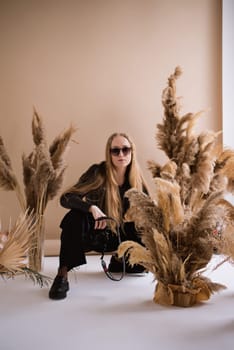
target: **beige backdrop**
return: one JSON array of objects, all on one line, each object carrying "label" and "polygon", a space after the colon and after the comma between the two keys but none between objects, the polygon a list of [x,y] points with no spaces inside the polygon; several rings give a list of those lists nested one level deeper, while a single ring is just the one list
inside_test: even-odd
[{"label": "beige backdrop", "polygon": [[[74,183],[84,170],[92,163],[103,159],[105,143],[109,134],[115,131],[125,131],[134,138],[139,154],[139,161],[153,190],[153,187],[146,163],[149,158],[164,162],[164,154],[157,149],[155,138],[156,124],[162,120],[161,94],[166,85],[167,79],[177,65],[181,66],[184,72],[178,83],[178,95],[183,96],[181,113],[194,112],[204,109],[208,109],[198,124],[197,129],[222,129],[221,100],[221,0],[54,0],[0,0],[0,42],[1,46],[0,63],[0,133],[11,157],[16,174],[22,182],[21,156],[24,151],[27,155],[32,149],[31,121],[34,106],[43,118],[49,144],[55,136],[72,122],[79,128],[74,138],[80,144],[72,143],[66,158],[68,165],[64,181],[63,189]],[[47,238],[59,238],[59,223],[66,210],[60,207],[58,197],[48,204],[46,212],[46,230]],[[6,228],[10,220],[14,221],[17,217],[20,209],[14,193],[0,191],[0,215],[2,226]]]}]

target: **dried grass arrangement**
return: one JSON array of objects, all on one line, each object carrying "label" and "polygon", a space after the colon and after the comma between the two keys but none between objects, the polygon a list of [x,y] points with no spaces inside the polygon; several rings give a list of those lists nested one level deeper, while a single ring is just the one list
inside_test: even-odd
[{"label": "dried grass arrangement", "polygon": [[62,185],[66,165],[64,160],[64,156],[71,138],[76,129],[71,126],[55,138],[49,148],[47,145],[46,135],[42,120],[34,108],[32,123],[32,133],[34,144],[34,150],[28,155],[23,154],[22,158],[23,174],[24,191],[21,190],[21,187],[13,170],[11,162],[1,137],[0,138],[0,187],[7,191],[11,190],[15,191],[23,212],[33,213],[34,220],[36,224],[30,239],[29,260],[29,268],[36,271],[40,271],[42,267],[43,250],[44,240],[44,215],[47,204],[51,200],[56,196]]},{"label": "dried grass arrangement", "polygon": [[[234,150],[223,150],[218,141],[219,133],[205,132],[197,136],[193,130],[196,121],[203,113],[189,113],[183,116],[179,114],[180,109],[179,100],[176,95],[176,79],[182,74],[181,70],[178,66],[168,80],[168,86],[163,90],[162,101],[164,109],[164,118],[162,124],[157,125],[156,139],[159,147],[169,158],[168,162],[162,166],[153,161],[149,161],[148,165],[153,177],[155,185],[155,198],[151,199],[147,196],[133,189],[126,194],[131,204],[126,216],[126,221],[135,221],[136,225],[141,233],[145,247],[130,241],[123,242],[119,247],[118,256],[128,255],[130,264],[141,264],[154,275],[156,282],[154,298],[155,303],[188,307],[210,298],[211,294],[226,287],[218,283],[214,283],[202,274],[213,254],[215,246],[221,247],[219,236],[224,236],[233,231],[234,207],[223,198],[228,191],[233,193],[234,187]],[[234,245],[232,244],[233,253],[234,255]]]},{"label": "dried grass arrangement", "polygon": [[9,231],[3,232],[0,226],[0,273],[1,277],[7,279],[12,278],[19,274],[24,274],[28,278],[29,278],[41,286],[48,285],[50,278],[43,275],[38,272],[31,269],[27,266],[27,260],[26,258],[29,250],[31,237],[36,227],[36,223],[34,218],[32,214],[26,212],[20,215],[13,227],[9,227]]}]

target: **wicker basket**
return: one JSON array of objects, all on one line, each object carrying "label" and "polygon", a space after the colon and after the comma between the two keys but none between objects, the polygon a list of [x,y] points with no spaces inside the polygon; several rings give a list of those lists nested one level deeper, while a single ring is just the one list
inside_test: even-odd
[{"label": "wicker basket", "polygon": [[162,305],[171,305],[183,307],[190,307],[202,301],[209,299],[211,293],[207,287],[204,283],[198,283],[200,282],[197,278],[192,284],[192,288],[188,288],[182,285],[176,285],[170,284],[166,285],[159,281],[156,286],[155,291],[154,298],[154,302]]}]

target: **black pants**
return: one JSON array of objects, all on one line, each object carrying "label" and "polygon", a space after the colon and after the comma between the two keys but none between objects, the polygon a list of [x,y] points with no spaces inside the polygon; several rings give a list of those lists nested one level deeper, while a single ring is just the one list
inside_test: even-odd
[{"label": "black pants", "polygon": [[[75,267],[79,266],[86,263],[86,258],[85,253],[91,249],[87,249],[84,242],[84,238],[86,234],[90,232],[90,230],[94,231],[94,220],[91,214],[82,212],[78,210],[72,209],[66,214],[61,222],[60,226],[62,230],[61,235],[61,243],[59,261],[59,266],[62,267],[67,266],[68,271]],[[123,229],[120,229],[120,233],[121,241],[131,240],[142,244],[139,235],[136,230],[133,222],[125,223]],[[113,235],[113,247],[117,248],[119,243],[117,235]]]}]

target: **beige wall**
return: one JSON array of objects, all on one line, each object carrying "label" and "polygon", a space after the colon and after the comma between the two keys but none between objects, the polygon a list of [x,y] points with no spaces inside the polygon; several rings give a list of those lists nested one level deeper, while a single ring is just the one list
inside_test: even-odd
[{"label": "beige wall", "polygon": [[[178,83],[178,95],[182,96],[182,113],[193,112],[208,108],[210,109],[198,123],[198,131],[202,129],[221,130],[221,0],[215,0],[55,0],[0,0],[0,42],[1,46],[0,65],[0,133],[4,140],[19,179],[22,179],[21,155],[32,150],[31,124],[33,105],[43,117],[49,143],[61,131],[73,122],[78,128],[75,138],[80,144],[71,143],[67,159],[68,165],[63,188],[75,182],[88,165],[103,159],[106,138],[114,131],[124,131],[131,134],[137,146],[140,163],[148,180],[154,189],[145,163],[149,158],[164,162],[164,154],[157,149],[155,138],[156,124],[161,121],[162,115],[161,94],[166,85],[167,78],[174,70],[175,66],[180,65],[184,72]],[[10,219],[15,220],[19,212],[19,206],[13,193],[0,190],[0,215],[3,226],[7,226]],[[47,238],[59,238],[59,223],[66,210],[59,207],[58,198],[49,203],[46,213]]]}]

